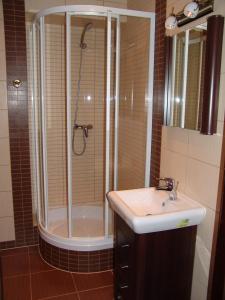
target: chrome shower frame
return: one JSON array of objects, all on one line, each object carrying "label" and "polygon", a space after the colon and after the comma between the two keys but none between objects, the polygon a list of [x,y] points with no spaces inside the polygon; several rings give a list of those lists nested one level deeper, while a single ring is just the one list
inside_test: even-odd
[{"label": "chrome shower frame", "polygon": [[[43,162],[43,179],[44,201],[44,223],[41,217],[41,207],[40,203],[41,199],[40,184],[39,154],[38,137],[38,119],[35,89],[33,89],[32,103],[33,111],[33,121],[35,125],[34,135],[35,145],[34,149],[37,184],[38,221],[39,226],[46,236],[48,235],[48,181],[47,158],[47,140],[45,98],[45,16],[52,14],[65,13],[66,17],[66,91],[67,110],[66,112],[67,118],[67,161],[68,203],[67,207],[68,221],[68,238],[73,240],[72,231],[72,157],[71,98],[71,16],[104,16],[107,20],[107,48],[106,95],[106,129],[105,168],[105,193],[109,192],[109,178],[110,140],[110,113],[111,91],[111,59],[112,55],[111,42],[112,33],[111,30],[112,18],[116,20],[116,24],[117,32],[116,36],[115,91],[115,115],[114,128],[115,132],[114,149],[114,189],[117,190],[118,174],[118,141],[119,119],[119,85],[120,63],[120,16],[136,17],[149,19],[150,24],[149,37],[149,62],[148,85],[146,96],[146,104],[148,105],[147,120],[146,151],[145,178],[145,187],[149,187],[150,177],[151,147],[152,137],[152,118],[153,96],[154,57],[155,21],[155,13],[108,7],[89,5],[70,5],[68,6],[60,6],[41,10],[35,17],[32,25],[33,35],[33,47],[36,48],[36,36],[35,38],[36,25],[40,26],[40,71],[41,77],[40,90],[42,141],[42,145],[41,154]],[[109,208],[108,201],[105,197],[104,224],[105,239],[109,236],[109,224],[108,220]],[[54,237],[54,240],[64,245],[65,238]],[[33,82],[36,83],[36,75],[33,71]],[[33,61],[35,64],[35,57]]]}]

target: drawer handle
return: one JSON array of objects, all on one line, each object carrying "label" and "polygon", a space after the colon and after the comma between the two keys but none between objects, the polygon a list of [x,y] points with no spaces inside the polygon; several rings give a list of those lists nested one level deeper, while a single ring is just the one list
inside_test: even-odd
[{"label": "drawer handle", "polygon": [[128,287],[128,285],[124,285],[120,286],[120,289],[127,289]]},{"label": "drawer handle", "polygon": [[128,269],[130,267],[127,265],[123,265],[122,267],[121,265],[121,269]]},{"label": "drawer handle", "polygon": [[130,244],[125,244],[120,246],[122,247],[120,248],[129,248],[130,246]]}]

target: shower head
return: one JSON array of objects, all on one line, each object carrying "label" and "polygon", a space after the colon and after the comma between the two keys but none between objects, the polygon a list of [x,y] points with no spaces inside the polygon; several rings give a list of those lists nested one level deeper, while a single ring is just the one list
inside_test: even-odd
[{"label": "shower head", "polygon": [[84,41],[86,31],[91,30],[91,29],[93,26],[93,24],[91,23],[87,23],[84,27],[84,28],[81,35],[80,43],[80,47],[81,49],[85,49],[87,46],[87,45]]}]

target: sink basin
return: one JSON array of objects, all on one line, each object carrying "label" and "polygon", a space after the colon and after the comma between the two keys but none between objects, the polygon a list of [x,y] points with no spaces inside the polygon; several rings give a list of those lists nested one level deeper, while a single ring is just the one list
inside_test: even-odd
[{"label": "sink basin", "polygon": [[144,188],[140,189],[117,191],[108,192],[107,197],[112,208],[136,233],[140,234],[167,230],[180,228],[188,226],[199,225],[206,215],[206,209],[198,203],[183,194],[178,192],[177,200],[173,201],[169,200],[169,192],[156,190],[155,188]]}]

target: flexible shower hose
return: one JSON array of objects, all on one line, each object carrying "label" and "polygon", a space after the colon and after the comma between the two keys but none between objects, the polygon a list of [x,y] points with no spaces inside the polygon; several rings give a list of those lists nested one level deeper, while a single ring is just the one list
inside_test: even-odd
[{"label": "flexible shower hose", "polygon": [[77,152],[75,148],[75,133],[78,128],[75,128],[75,126],[77,122],[78,108],[78,104],[80,93],[81,75],[82,66],[83,56],[83,50],[84,49],[80,48],[80,61],[79,68],[77,88],[77,93],[75,101],[75,107],[74,124],[73,128],[72,145],[72,150],[74,154],[74,155],[78,156],[82,156],[85,152],[86,148],[86,138],[84,129],[82,129],[83,139],[83,147],[81,151],[82,152]]},{"label": "flexible shower hose", "polygon": [[72,149],[74,154],[77,156],[81,156],[85,153],[86,147],[86,140],[85,131],[84,129],[80,129],[82,130],[83,143],[83,147],[81,151],[79,152],[76,151],[75,146],[75,137],[76,133],[75,135],[76,130],[78,130],[78,128],[75,128],[75,125],[73,128],[72,146]]}]

